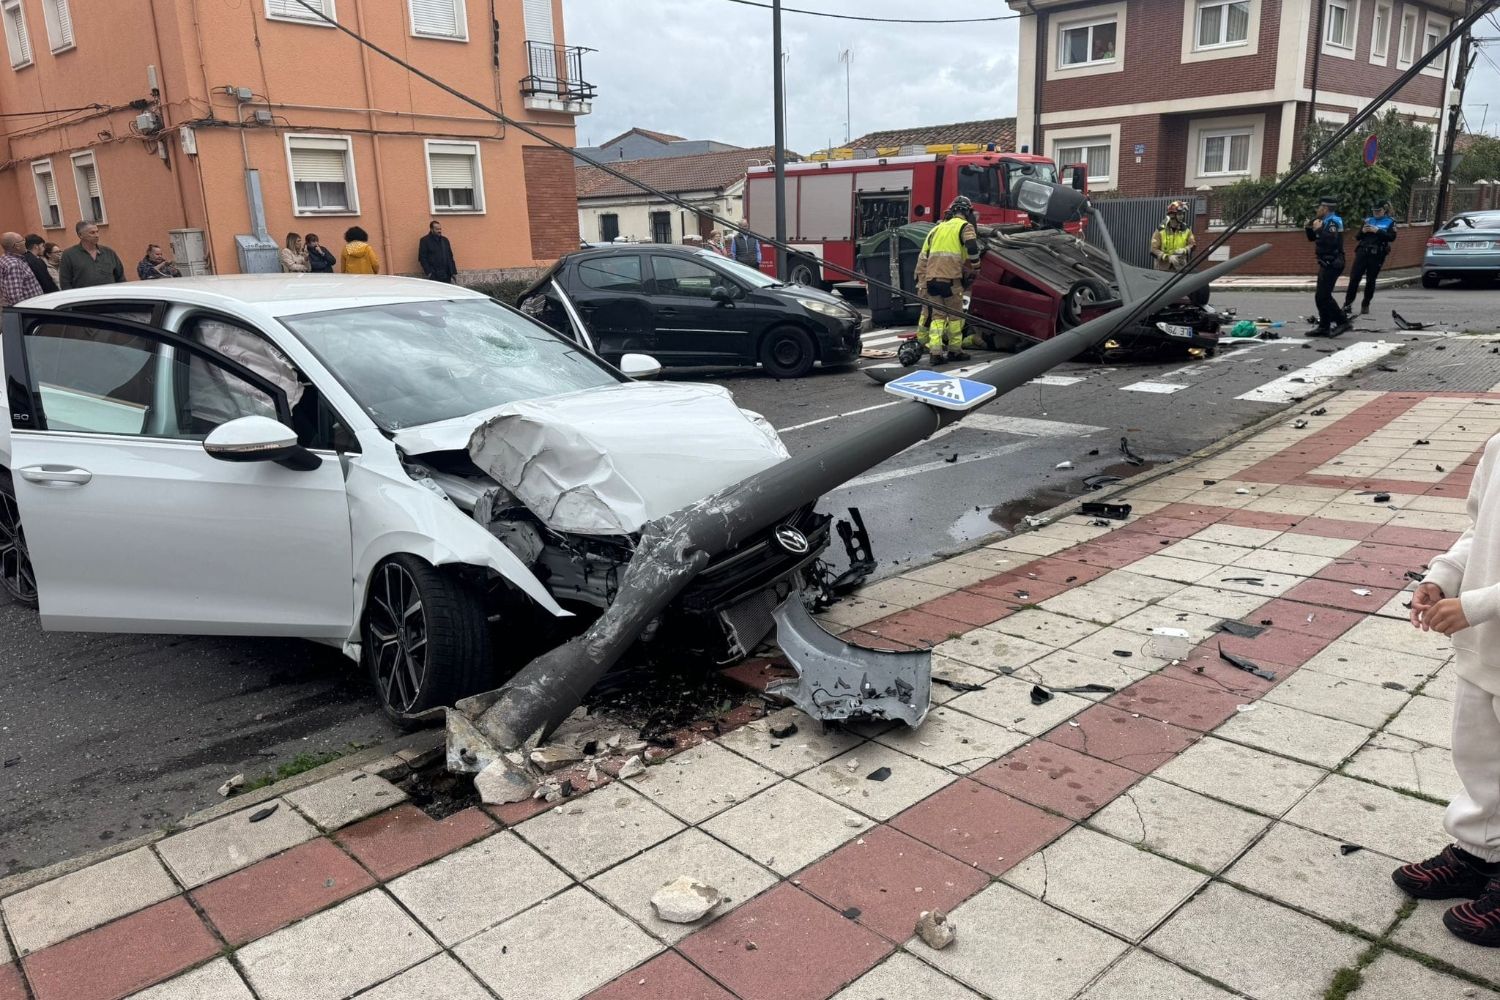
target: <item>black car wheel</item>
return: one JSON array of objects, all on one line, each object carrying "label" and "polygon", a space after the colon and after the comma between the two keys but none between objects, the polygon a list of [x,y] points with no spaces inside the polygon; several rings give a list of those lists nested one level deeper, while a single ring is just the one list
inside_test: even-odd
[{"label": "black car wheel", "polygon": [[1109,298],[1109,290],[1097,280],[1085,278],[1074,282],[1069,288],[1061,300],[1060,320],[1064,328],[1071,328],[1083,323],[1083,312],[1097,302],[1103,301]]},{"label": "black car wheel", "polygon": [[0,469],[0,585],[17,602],[33,607],[37,606],[37,586],[22,527],[10,472]]},{"label": "black car wheel", "polygon": [[1440,281],[1440,276],[1435,272],[1429,272],[1422,273],[1421,280],[1421,284],[1423,288],[1432,289],[1439,287]]},{"label": "black car wheel", "polygon": [[793,257],[788,264],[788,283],[816,287],[819,282],[817,265],[806,257]]},{"label": "black car wheel", "polygon": [[815,359],[815,348],[811,337],[803,330],[793,327],[778,327],[767,334],[761,346],[761,362],[767,373],[778,379],[801,378],[812,370]]},{"label": "black car wheel", "polygon": [[403,553],[378,566],[371,581],[363,627],[363,653],[384,712],[399,725],[410,725],[408,717],[447,704],[482,690],[491,673],[489,629],[482,598],[472,587],[414,557]]}]

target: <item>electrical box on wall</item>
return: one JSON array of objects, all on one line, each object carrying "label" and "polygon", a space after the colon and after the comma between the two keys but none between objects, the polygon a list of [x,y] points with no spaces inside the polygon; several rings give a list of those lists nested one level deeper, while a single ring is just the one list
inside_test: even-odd
[{"label": "electrical box on wall", "polygon": [[187,155],[196,155],[198,151],[196,141],[196,132],[191,126],[183,126],[179,132],[179,138],[182,152]]}]

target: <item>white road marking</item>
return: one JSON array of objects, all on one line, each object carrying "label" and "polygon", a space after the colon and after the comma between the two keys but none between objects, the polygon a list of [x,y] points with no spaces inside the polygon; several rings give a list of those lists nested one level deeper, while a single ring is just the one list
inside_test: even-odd
[{"label": "white road marking", "polygon": [[1170,394],[1191,387],[1187,384],[1152,381],[1142,381],[1121,387],[1121,391],[1127,391],[1160,394]]},{"label": "white road marking", "polygon": [[1027,384],[1046,386],[1062,387],[1071,386],[1086,381],[1081,377],[1045,375],[1031,380]]},{"label": "white road marking", "polygon": [[938,460],[904,468],[875,473],[849,481],[838,488],[837,492],[925,473],[939,471],[974,462],[988,460],[1031,447],[1031,442],[1020,441],[1002,445],[984,452],[968,455],[961,455],[955,460]]},{"label": "white road marking", "polygon": [[778,433],[786,433],[855,415],[874,411],[901,404],[905,400],[894,400],[809,421],[803,423],[776,429]]},{"label": "white road marking", "polygon": [[1396,350],[1401,345],[1382,341],[1354,343],[1305,367],[1301,368],[1236,397],[1240,400],[1274,403],[1286,403],[1306,396],[1339,378],[1366,366]]},{"label": "white road marking", "polygon": [[961,421],[944,428],[933,436],[943,435],[959,429],[972,429],[1030,437],[1080,437],[1109,430],[1104,427],[1033,418],[979,413],[975,413],[964,417]]}]

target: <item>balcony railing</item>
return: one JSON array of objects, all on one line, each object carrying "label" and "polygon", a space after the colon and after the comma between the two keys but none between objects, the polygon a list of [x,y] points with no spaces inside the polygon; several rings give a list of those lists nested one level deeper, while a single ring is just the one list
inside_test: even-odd
[{"label": "balcony railing", "polygon": [[528,74],[520,80],[523,97],[557,101],[570,104],[591,102],[596,93],[596,87],[584,80],[581,66],[583,54],[594,50],[578,46],[566,46],[527,41]]}]

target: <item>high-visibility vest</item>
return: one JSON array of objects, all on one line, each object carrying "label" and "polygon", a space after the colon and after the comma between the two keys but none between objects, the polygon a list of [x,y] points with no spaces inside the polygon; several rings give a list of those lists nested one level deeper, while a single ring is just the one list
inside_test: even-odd
[{"label": "high-visibility vest", "polygon": [[939,223],[929,232],[924,248],[929,257],[946,254],[962,258],[965,254],[962,236],[964,227],[968,224],[966,219],[960,216]]},{"label": "high-visibility vest", "polygon": [[1179,251],[1186,250],[1193,231],[1186,227],[1176,231],[1165,225],[1159,228],[1161,253],[1168,256]]}]

